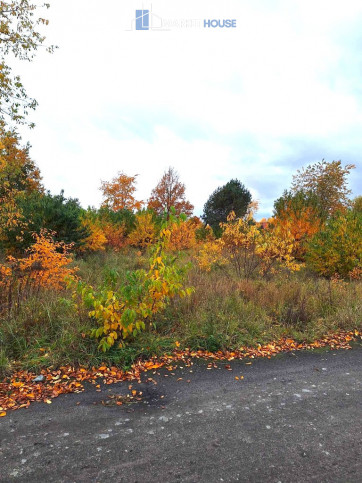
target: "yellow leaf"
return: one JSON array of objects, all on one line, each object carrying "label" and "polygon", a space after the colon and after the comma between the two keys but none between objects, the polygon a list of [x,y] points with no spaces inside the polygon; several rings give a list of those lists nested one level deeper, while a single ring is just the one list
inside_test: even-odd
[{"label": "yellow leaf", "polygon": [[0,411],[0,417],[2,417],[6,416],[7,412],[6,411],[2,411],[1,413]]}]

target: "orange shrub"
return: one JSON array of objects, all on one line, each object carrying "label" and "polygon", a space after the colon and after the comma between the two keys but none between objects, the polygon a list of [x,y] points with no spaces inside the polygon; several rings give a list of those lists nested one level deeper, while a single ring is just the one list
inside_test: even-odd
[{"label": "orange shrub", "polygon": [[9,310],[13,307],[19,308],[22,301],[26,300],[30,295],[37,294],[40,288],[50,288],[54,290],[60,290],[65,288],[68,278],[75,278],[76,268],[69,267],[73,260],[69,253],[71,245],[67,245],[62,242],[55,242],[53,238],[53,234],[44,230],[38,235],[34,235],[35,239],[35,243],[28,249],[28,256],[24,258],[16,258],[9,255],[6,265],[0,265],[0,312],[5,309]]},{"label": "orange shrub", "polygon": [[29,274],[30,280],[44,287],[56,289],[61,289],[65,287],[67,278],[75,275],[76,269],[70,267],[72,260],[69,254],[72,244],[68,245],[63,242],[55,242],[53,238],[54,234],[43,229],[39,235],[35,234],[35,242],[28,250],[28,257],[21,259],[10,258],[11,261],[16,264],[21,272]]},{"label": "orange shrub", "polygon": [[171,228],[171,234],[169,242],[168,249],[174,251],[178,251],[192,248],[196,245],[198,241],[196,238],[196,230],[202,227],[202,223],[197,216],[192,218],[185,221],[181,220],[180,219],[179,223],[174,223]]},{"label": "orange shrub", "polygon": [[116,251],[118,251],[127,245],[128,241],[126,235],[126,227],[124,223],[120,224],[110,223],[112,222],[101,223],[102,230],[106,238],[106,246]]}]

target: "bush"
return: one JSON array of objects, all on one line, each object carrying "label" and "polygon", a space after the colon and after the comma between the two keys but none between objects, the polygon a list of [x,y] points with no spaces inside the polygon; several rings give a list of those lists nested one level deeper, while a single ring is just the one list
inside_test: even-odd
[{"label": "bush", "polygon": [[102,288],[96,289],[78,280],[74,296],[78,296],[79,303],[89,310],[89,316],[98,322],[99,327],[92,330],[91,335],[96,338],[100,339],[99,348],[104,351],[110,349],[117,339],[122,347],[124,339],[135,337],[142,331],[146,330],[146,325],[153,322],[154,315],[163,310],[173,297],[191,295],[192,289],[183,287],[185,267],[181,268],[176,265],[175,258],[164,256],[164,251],[171,235],[168,225],[173,223],[171,222],[161,229],[159,239],[153,248],[148,270],[141,269],[127,273],[126,284],[119,284],[119,278],[117,272]]},{"label": "bush", "polygon": [[317,234],[313,238],[308,246],[307,253],[307,263],[310,268],[317,273],[327,278],[337,275],[343,278],[348,277],[352,272],[357,273],[362,269],[362,214],[354,211],[349,210],[344,213],[339,213],[328,220],[324,228]]}]

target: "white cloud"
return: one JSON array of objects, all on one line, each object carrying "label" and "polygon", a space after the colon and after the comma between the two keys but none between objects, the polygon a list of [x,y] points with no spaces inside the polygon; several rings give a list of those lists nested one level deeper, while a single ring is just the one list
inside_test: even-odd
[{"label": "white cloud", "polygon": [[[140,197],[146,199],[167,165],[175,166],[186,185],[189,198],[199,211],[213,189],[233,177],[239,177],[261,201],[264,212],[270,210],[273,196],[278,196],[282,187],[288,187],[292,168],[281,167],[278,162],[287,155],[300,157],[290,146],[289,139],[299,138],[311,144],[315,141],[329,143],[336,151],[351,138],[355,156],[360,156],[361,143],[355,141],[355,130],[362,127],[360,99],[352,89],[348,90],[340,66],[347,52],[352,65],[355,58],[345,41],[362,11],[361,1],[334,2],[330,1],[247,1],[233,0],[221,2],[158,0],[152,2],[153,11],[166,18],[236,18],[238,27],[230,30],[174,29],[168,32],[128,32],[136,8],[142,8],[142,2],[111,0],[59,0],[53,2],[49,15],[51,22],[46,32],[50,42],[58,44],[60,48],[52,57],[42,52],[32,64],[21,64],[19,70],[30,94],[37,98],[40,105],[35,115],[36,129],[23,135],[33,144],[32,154],[42,170],[46,186],[55,192],[65,187],[67,196],[78,196],[84,205],[99,203],[99,179],[110,179],[119,169],[131,174],[137,172]],[[259,180],[269,180],[271,185],[265,193]],[[313,155],[320,159],[324,154],[316,151]],[[194,125],[201,129],[192,133]],[[151,5],[143,1],[143,8]]]}]

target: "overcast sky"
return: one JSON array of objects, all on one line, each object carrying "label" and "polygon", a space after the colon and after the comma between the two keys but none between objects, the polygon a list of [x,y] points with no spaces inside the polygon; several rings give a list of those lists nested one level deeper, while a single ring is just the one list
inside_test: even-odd
[{"label": "overcast sky", "polygon": [[[32,143],[31,155],[40,167],[46,187],[54,194],[64,188],[66,196],[79,198],[83,206],[98,206],[101,200],[100,180],[109,180],[120,170],[130,175],[138,174],[138,196],[145,201],[167,166],[175,166],[187,188],[187,197],[195,206],[195,214],[201,214],[203,206],[211,192],[232,178],[239,178],[261,204],[259,217],[271,215],[274,200],[290,185],[292,175],[297,169],[324,158],[358,165],[350,177],[354,195],[361,194],[362,122],[362,1],[304,0],[300,1],[248,0],[155,0],[151,3],[139,0],[50,0],[51,8],[45,15],[51,20],[46,32],[49,41],[60,47],[53,55],[40,53],[34,61],[16,66],[30,95],[38,100],[40,106],[31,117],[37,124],[33,131],[22,130],[23,140]],[[160,19],[173,24],[168,30],[134,31],[135,9],[151,9],[151,4],[156,28]],[[236,28],[203,28],[203,19],[236,19]],[[201,26],[183,27],[181,20],[201,20]]]}]

